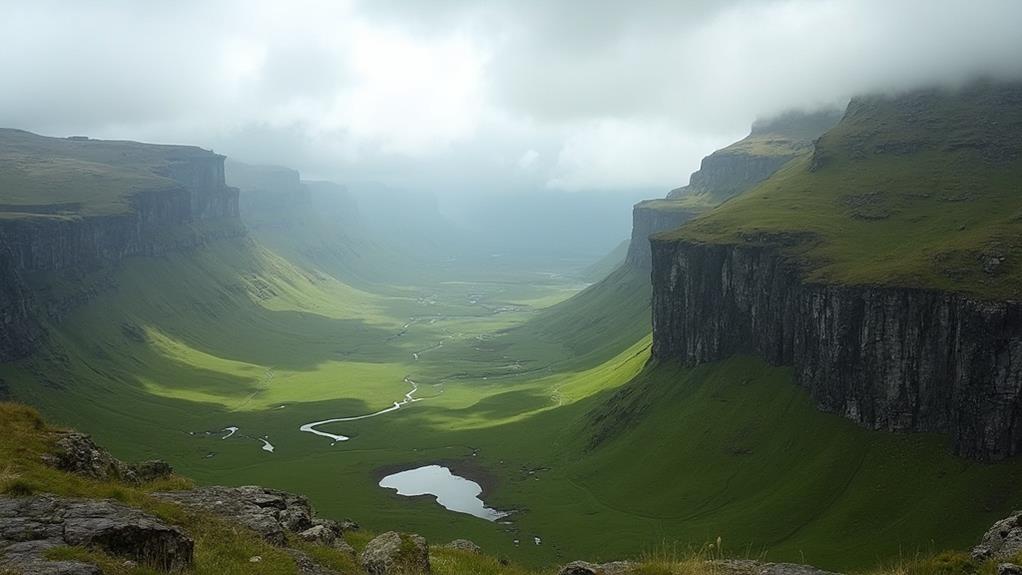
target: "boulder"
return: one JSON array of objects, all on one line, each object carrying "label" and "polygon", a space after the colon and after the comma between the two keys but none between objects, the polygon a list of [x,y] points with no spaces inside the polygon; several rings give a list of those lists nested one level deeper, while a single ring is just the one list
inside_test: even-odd
[{"label": "boulder", "polygon": [[637,565],[631,562],[621,561],[599,564],[591,563],[583,561],[574,561],[563,566],[557,575],[623,575],[637,571]]},{"label": "boulder", "polygon": [[330,519],[322,518],[312,518],[311,523],[312,526],[322,526],[330,530],[336,536],[341,536],[345,530],[341,523]]},{"label": "boulder", "polygon": [[89,435],[76,432],[66,432],[60,434],[55,443],[55,453],[44,457],[45,462],[63,471],[102,481],[120,481],[128,483],[137,484],[168,477],[173,471],[170,465],[161,460],[152,460],[133,465],[124,462],[112,456],[109,452],[95,444]]},{"label": "boulder", "polygon": [[172,467],[166,462],[162,460],[147,460],[133,466],[136,477],[139,482],[148,482],[169,477],[173,472]]},{"label": "boulder", "polygon": [[331,529],[324,525],[316,525],[299,533],[298,536],[304,541],[326,545],[331,545],[335,542],[337,535]]},{"label": "boulder", "polygon": [[368,575],[386,575],[399,574],[403,575],[420,574],[427,574],[431,572],[427,542],[423,537],[415,534],[404,534],[391,531],[381,534],[370,541],[360,555],[359,560],[363,568]]},{"label": "boulder", "polygon": [[443,545],[443,548],[456,550],[476,554],[480,554],[482,550],[478,545],[471,541],[466,539],[456,539],[445,545]]},{"label": "boulder", "polygon": [[1010,563],[1000,563],[997,568],[997,575],[1022,575],[1022,566]]},{"label": "boulder", "polygon": [[47,496],[20,498],[0,497],[0,567],[24,573],[55,573],[80,575],[100,573],[94,566],[72,561],[46,561],[45,552],[53,547],[72,546],[93,547],[158,569],[170,571],[184,569],[192,565],[194,543],[183,531],[139,510],[108,500],[73,499]]},{"label": "boulder", "polygon": [[1015,511],[1010,516],[995,523],[983,536],[980,543],[972,549],[971,556],[977,560],[986,560],[990,559],[1001,560],[1009,559],[1022,551],[1022,511]]},{"label": "boulder", "polygon": [[304,497],[281,491],[255,486],[233,487],[209,486],[190,490],[153,493],[154,497],[213,514],[229,521],[240,524],[256,532],[269,542],[280,547],[286,545],[288,532],[293,532],[297,529],[305,530],[313,526],[313,512],[308,500]]},{"label": "boulder", "polygon": [[565,565],[558,571],[558,575],[595,575],[599,573],[600,565],[583,561],[574,561]]}]

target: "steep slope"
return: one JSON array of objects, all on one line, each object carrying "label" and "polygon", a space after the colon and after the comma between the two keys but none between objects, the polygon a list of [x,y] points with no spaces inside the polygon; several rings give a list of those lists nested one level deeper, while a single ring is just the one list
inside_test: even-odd
[{"label": "steep slope", "polygon": [[656,237],[653,242],[653,355],[659,359],[678,358],[687,363],[721,360],[735,353],[758,353],[772,363],[795,366],[795,381],[808,389],[819,406],[876,429],[938,431],[952,435],[956,452],[973,457],[999,459],[1022,451],[1022,299],[1022,234],[1022,197],[1017,186],[1022,176],[1022,86],[981,83],[955,92],[931,90],[853,100],[842,122],[820,139],[811,155],[796,161],[756,188],[678,230]]},{"label": "steep slope", "polygon": [[812,150],[813,141],[836,124],[841,119],[841,111],[832,109],[813,112],[792,111],[754,123],[748,136],[704,158],[698,171],[692,174],[688,185],[671,191],[667,198],[672,200],[684,200],[691,207],[712,207],[742,193],[771,175],[789,161]]},{"label": "steep slope", "polygon": [[790,161],[811,152],[813,140],[835,125],[840,118],[838,110],[822,110],[814,112],[788,112],[772,118],[755,122],[748,136],[704,158],[700,170],[692,174],[688,185],[671,191],[665,199],[647,200],[634,205],[632,236],[627,258],[632,264],[646,269],[650,267],[649,237],[656,233],[675,229],[699,215],[744,192],[770,176]]},{"label": "steep slope", "polygon": [[649,244],[649,239],[652,235],[663,231],[675,229],[694,218],[704,211],[704,207],[694,207],[682,201],[658,199],[642,201],[633,207],[633,222],[632,233],[626,257],[626,261],[631,265],[649,271],[651,263],[651,254]]},{"label": "steep slope", "polygon": [[605,278],[625,262],[628,251],[630,240],[625,239],[612,250],[594,263],[582,270],[580,277],[588,281],[597,282]]},{"label": "steep slope", "polygon": [[987,524],[1022,504],[1022,460],[990,464],[961,460],[948,452],[946,439],[930,434],[897,434],[867,430],[839,416],[818,411],[806,390],[792,384],[792,371],[747,356],[690,368],[662,359],[588,413],[585,457],[564,456],[578,500],[587,497],[614,511],[600,513],[594,527],[573,527],[613,554],[616,543],[610,534],[635,530],[668,541],[708,541],[722,536],[725,548],[775,560],[804,561],[837,571],[868,569],[878,561],[896,561],[947,549],[968,549]]},{"label": "steep slope", "polygon": [[238,219],[237,190],[224,185],[223,157],[195,147],[154,145],[131,142],[49,138],[17,130],[2,129],[0,135],[0,266],[6,271],[0,278],[0,317],[7,328],[0,342],[0,360],[22,357],[32,350],[40,332],[38,324],[43,314],[53,320],[92,295],[77,283],[75,276],[109,266],[133,255],[153,255],[196,246],[212,238],[243,235]]}]

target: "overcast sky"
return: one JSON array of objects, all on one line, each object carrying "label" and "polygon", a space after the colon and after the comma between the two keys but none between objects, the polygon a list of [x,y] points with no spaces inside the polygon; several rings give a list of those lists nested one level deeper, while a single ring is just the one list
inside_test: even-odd
[{"label": "overcast sky", "polygon": [[342,180],[376,180],[412,189],[464,193],[517,190],[666,190],[685,183],[703,155],[744,135],[753,119],[788,109],[842,104],[855,93],[901,89],[934,82],[958,82],[978,74],[1019,76],[1022,71],[1022,2],[1014,0],[656,1],[553,0],[304,2],[252,1],[48,1],[0,2],[0,125],[44,133],[196,144],[245,160],[292,166],[308,177]]}]

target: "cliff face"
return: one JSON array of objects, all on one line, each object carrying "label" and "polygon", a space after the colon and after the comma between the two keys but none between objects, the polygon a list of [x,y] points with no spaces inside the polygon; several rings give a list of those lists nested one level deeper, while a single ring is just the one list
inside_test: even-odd
[{"label": "cliff face", "polygon": [[172,161],[164,168],[156,172],[182,185],[190,197],[190,216],[195,219],[234,218],[239,217],[239,190],[225,185],[224,156],[209,153]]},{"label": "cliff face", "polygon": [[[26,294],[9,251],[0,243],[0,361],[6,357],[16,357],[27,354],[31,349],[38,335],[38,328],[30,318]],[[3,384],[0,381],[0,396],[4,395]]]},{"label": "cliff face", "polygon": [[[224,184],[224,157],[196,148],[145,145],[132,142],[68,141],[4,129],[0,135],[0,177],[6,184],[0,199],[0,323],[5,327],[0,337],[0,361],[18,358],[30,352],[41,331],[36,320],[41,312],[54,318],[83,298],[81,294],[59,302],[49,301],[25,287],[23,277],[75,269],[89,269],[113,263],[128,256],[163,254],[170,250],[194,247],[210,239],[244,234],[238,215],[238,190]],[[52,203],[24,204],[26,196]],[[59,165],[64,171],[46,171],[50,165]],[[20,165],[30,165],[34,169],[21,172]],[[63,201],[81,196],[82,201]]]},{"label": "cliff face", "polygon": [[796,156],[794,155],[755,156],[746,154],[733,154],[721,150],[702,159],[700,170],[692,174],[689,186],[670,191],[668,198],[677,199],[689,194],[710,194],[724,198],[735,195],[770,176],[782,166]]},{"label": "cliff face", "polygon": [[837,123],[841,116],[840,111],[828,109],[810,113],[790,112],[754,124],[748,136],[704,158],[699,169],[691,175],[689,185],[670,191],[668,199],[698,199],[709,205],[718,204],[745,191],[769,177],[788,162],[811,149],[813,141]]},{"label": "cliff face", "polygon": [[663,205],[670,203],[660,200],[652,200],[638,203],[633,208],[633,222],[632,233],[626,258],[627,263],[641,269],[649,270],[651,266],[650,236],[661,231],[671,230],[680,226],[698,215],[701,211],[693,209],[678,209]]},{"label": "cliff face", "polygon": [[897,431],[934,431],[950,435],[957,453],[973,458],[995,460],[1022,453],[1022,302],[985,302],[935,290],[882,287],[824,285],[803,282],[794,266],[772,248],[656,239],[652,242],[653,358],[678,358],[689,364],[720,360],[737,353],[758,354],[772,364],[794,366],[794,381],[806,388],[822,410],[838,413],[870,428]]}]

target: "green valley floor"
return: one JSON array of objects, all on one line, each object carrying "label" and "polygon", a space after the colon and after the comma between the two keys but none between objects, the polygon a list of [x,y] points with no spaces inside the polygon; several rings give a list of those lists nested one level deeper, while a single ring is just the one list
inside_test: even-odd
[{"label": "green valley floor", "polygon": [[[89,301],[49,327],[46,347],[29,360],[0,366],[0,375],[18,399],[39,408],[50,422],[83,429],[124,459],[162,458],[201,483],[258,484],[306,494],[324,516],[351,517],[375,532],[396,528],[419,532],[434,542],[465,536],[492,554],[534,567],[575,559],[610,560],[671,548],[697,547],[718,537],[736,555],[805,562],[836,569],[862,569],[919,552],[966,548],[994,521],[1022,503],[1022,461],[982,465],[952,457],[941,437],[870,432],[834,415],[819,413],[786,371],[743,356],[693,369],[675,365],[649,365],[649,285],[645,273],[623,267],[592,287],[552,269],[505,269],[448,263],[423,273],[411,267],[401,284],[351,287],[340,275],[276,253],[250,238],[217,241],[203,250],[128,260],[117,268],[71,279],[37,278],[55,300],[90,293]],[[376,485],[385,472],[438,462],[483,485],[486,505],[512,513],[499,523],[447,511],[430,498],[404,498]],[[413,401],[377,416],[316,426],[322,435],[299,429],[307,423],[376,413],[402,401],[414,388]]]}]

